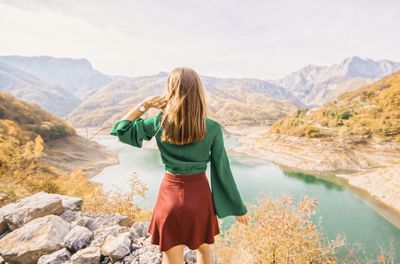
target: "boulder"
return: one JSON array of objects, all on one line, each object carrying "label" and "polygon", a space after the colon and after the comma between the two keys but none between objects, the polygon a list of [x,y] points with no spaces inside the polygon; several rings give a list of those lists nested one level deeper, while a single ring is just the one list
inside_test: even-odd
[{"label": "boulder", "polygon": [[26,223],[36,218],[51,214],[58,215],[63,214],[64,208],[63,201],[65,201],[67,207],[74,207],[70,204],[79,202],[76,200],[81,198],[69,197],[55,194],[51,194],[44,192],[39,192],[33,195],[28,196],[19,200],[14,203],[11,203],[1,208],[0,209],[0,233],[2,233],[7,227],[13,230],[22,226]]},{"label": "boulder", "polygon": [[83,202],[82,198],[78,197],[61,195],[59,194],[48,194],[59,198],[62,200],[62,205],[63,203],[64,210],[78,211],[81,210]]},{"label": "boulder", "polygon": [[98,264],[100,261],[101,256],[100,249],[99,247],[87,247],[85,248],[80,250],[71,257],[71,262],[75,264]]},{"label": "boulder", "polygon": [[66,210],[61,216],[62,217],[73,225],[79,225],[84,226],[93,231],[116,225],[121,225],[126,226],[129,222],[129,218],[116,213],[106,215],[94,214],[85,212],[77,211]]},{"label": "boulder", "polygon": [[129,232],[128,232],[120,234],[116,237],[111,235],[108,235],[105,241],[101,247],[101,253],[102,255],[110,257],[112,260],[116,261],[122,259],[122,258],[130,253],[131,240],[129,238]]},{"label": "boulder", "polygon": [[50,254],[41,256],[38,261],[37,264],[62,264],[69,260],[71,256],[70,252],[67,249],[63,248]]},{"label": "boulder", "polygon": [[114,225],[109,227],[98,229],[95,231],[94,232],[94,238],[92,242],[91,241],[91,246],[98,246],[100,247],[104,242],[107,236],[110,235],[117,236],[122,233],[129,232],[129,228],[128,228],[124,226],[116,225]]},{"label": "boulder", "polygon": [[149,235],[150,235],[149,230],[148,232],[149,226],[149,222],[147,221],[143,221],[141,222],[135,222],[131,227],[131,231],[133,238],[145,237]]},{"label": "boulder", "polygon": [[48,216],[40,217],[33,220],[3,237],[0,241],[0,255],[4,258],[6,262],[13,263],[21,263],[28,264],[37,262],[41,255],[45,255],[60,249],[62,240],[70,230],[70,224],[57,215],[49,215]]},{"label": "boulder", "polygon": [[88,228],[82,226],[76,225],[78,226],[73,227],[70,231],[64,238],[62,242],[62,247],[67,247],[70,251],[75,252],[89,245],[93,237],[93,232],[88,229]]},{"label": "boulder", "polygon": [[129,217],[120,215],[121,214],[115,213],[111,213],[113,214],[103,215],[91,215],[87,224],[86,227],[93,231],[102,228],[109,227],[115,225],[120,225],[124,226],[128,225],[129,221]]}]

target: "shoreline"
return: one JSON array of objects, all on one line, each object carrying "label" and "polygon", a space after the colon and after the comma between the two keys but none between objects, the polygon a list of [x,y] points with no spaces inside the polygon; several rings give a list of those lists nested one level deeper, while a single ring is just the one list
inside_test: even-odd
[{"label": "shoreline", "polygon": [[65,138],[52,140],[46,143],[45,151],[45,155],[42,159],[46,162],[59,168],[64,171],[70,173],[75,170],[82,170],[89,179],[100,173],[105,168],[119,163],[118,154],[108,149],[104,146],[92,140],[89,140],[81,136],[77,132],[77,135],[69,136]]},{"label": "shoreline", "polygon": [[353,145],[343,141],[330,139],[312,139],[281,135],[269,132],[269,126],[260,126],[241,128],[237,126],[225,126],[227,133],[239,136],[236,147],[232,147],[233,151],[269,161],[279,166],[284,170],[308,174],[346,187],[357,197],[363,200],[383,217],[395,226],[400,229],[400,144],[396,143],[382,144],[375,142],[365,145]]}]

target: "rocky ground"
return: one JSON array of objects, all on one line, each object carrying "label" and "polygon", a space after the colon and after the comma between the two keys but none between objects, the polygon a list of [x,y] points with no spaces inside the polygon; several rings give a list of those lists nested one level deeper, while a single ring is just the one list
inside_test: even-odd
[{"label": "rocky ground", "polygon": [[[47,264],[69,263],[74,264],[116,263],[125,264],[147,263],[156,264],[162,262],[162,256],[158,246],[150,243],[150,235],[148,231],[149,221],[137,222],[128,227],[127,217],[118,214],[100,215],[92,214],[81,211],[82,201],[79,197],[73,197],[41,192],[24,198],[0,208],[0,263],[32,264],[30,263]],[[185,263],[196,263],[196,253],[185,246]]]},{"label": "rocky ground", "polygon": [[274,163],[306,173],[317,175],[328,175],[339,178],[346,179],[350,185],[369,194],[375,200],[388,208],[400,217],[400,144],[393,142],[385,143],[377,141],[361,142],[348,142],[345,140],[329,138],[303,138],[278,134],[270,132],[266,126],[256,127],[226,127],[227,132],[241,135],[238,140],[239,146],[232,149],[235,151],[259,158],[274,162]]}]

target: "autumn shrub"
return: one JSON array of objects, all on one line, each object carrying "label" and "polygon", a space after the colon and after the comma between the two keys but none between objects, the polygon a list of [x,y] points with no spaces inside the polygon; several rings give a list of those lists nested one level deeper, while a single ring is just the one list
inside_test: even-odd
[{"label": "autumn shrub", "polygon": [[312,221],[317,205],[317,201],[311,197],[305,196],[296,203],[289,195],[276,199],[269,197],[264,193],[260,193],[255,204],[248,204],[248,213],[249,221],[248,225],[237,223],[232,224],[229,229],[216,236],[216,241],[213,247],[214,254],[220,263],[229,264],[239,264],[243,263],[250,264],[308,264],[312,263],[325,264],[339,263],[352,264],[397,264],[393,242],[387,250],[381,248],[374,258],[367,255],[360,244],[351,245],[347,243],[346,238],[338,235],[335,239],[327,239],[320,230],[321,221]]},{"label": "autumn shrub", "polygon": [[317,201],[306,196],[296,204],[291,197],[287,196],[275,200],[262,193],[258,196],[256,205],[249,205],[249,225],[244,225],[237,223],[233,224],[229,230],[217,237],[217,241],[214,249],[217,257],[220,262],[229,264],[244,263],[250,264],[257,263],[336,263],[336,255],[337,250],[345,245],[345,239],[338,236],[335,240],[327,240],[318,229],[318,225],[313,223],[311,217],[315,212]]}]

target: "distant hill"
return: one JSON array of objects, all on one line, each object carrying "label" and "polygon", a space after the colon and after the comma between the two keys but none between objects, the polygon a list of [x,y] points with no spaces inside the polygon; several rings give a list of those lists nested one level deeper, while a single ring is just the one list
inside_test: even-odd
[{"label": "distant hill", "polygon": [[310,107],[320,106],[327,102],[332,101],[345,92],[354,90],[363,85],[369,84],[400,69],[400,63],[387,60],[380,60],[376,61],[369,59],[365,59],[355,56],[346,59],[339,63],[329,66],[325,66],[309,65],[299,70],[289,74],[283,78],[275,81],[276,84],[286,88],[297,98],[304,104]]},{"label": "distant hill", "polygon": [[59,116],[64,116],[70,112],[80,104],[80,100],[69,92],[58,86],[49,84],[30,74],[7,64],[0,63],[0,91],[8,92],[21,99],[31,103],[35,103]]},{"label": "distant hill", "polygon": [[60,138],[71,135],[76,135],[74,129],[64,121],[47,111],[36,105],[30,104],[21,100],[17,99],[9,94],[0,91],[0,134],[5,134],[10,135],[23,142],[34,139],[39,134],[45,141]]},{"label": "distant hill", "polygon": [[78,98],[83,99],[92,94],[99,88],[112,81],[113,78],[94,69],[89,61],[85,59],[57,58],[46,56],[35,56],[31,57],[23,56],[0,56],[0,62],[12,66],[36,77],[44,82],[54,86],[58,86],[69,92]]},{"label": "distant hill", "polygon": [[[296,110],[297,106],[286,98],[291,98],[291,94],[283,88],[270,82],[254,79],[226,79],[204,76],[200,76],[205,87],[207,103],[212,116],[226,125],[250,125],[270,123],[278,118]],[[156,75],[144,76],[135,78],[121,77],[117,78],[111,83],[104,86],[87,99],[67,117],[76,127],[93,126],[101,126],[104,124],[112,122],[121,117],[124,112],[131,108],[147,96],[157,94],[161,95],[165,93],[166,78],[168,74],[164,71]]]},{"label": "distant hill", "polygon": [[385,140],[395,140],[400,142],[400,71],[398,71],[372,84],[358,89],[354,91],[342,94],[336,101],[328,103],[319,108],[310,110],[299,111],[295,114],[279,120],[273,124],[270,131],[298,136],[319,137],[339,137],[345,139],[367,139],[373,137],[379,138]]}]

